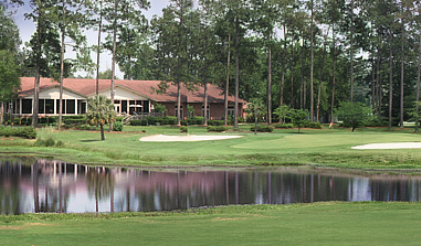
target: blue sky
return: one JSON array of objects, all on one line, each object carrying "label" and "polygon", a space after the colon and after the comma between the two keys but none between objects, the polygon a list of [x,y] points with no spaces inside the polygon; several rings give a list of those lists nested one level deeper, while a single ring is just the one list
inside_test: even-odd
[{"label": "blue sky", "polygon": [[[17,13],[12,17],[15,22],[18,26],[20,30],[20,34],[23,44],[29,41],[35,29],[35,24],[30,20],[25,20],[24,14],[32,11],[32,10],[29,4],[30,0],[24,0],[25,4],[17,9]],[[153,15],[161,15],[162,9],[168,5],[169,0],[149,0],[151,4],[151,8],[145,12],[145,16],[150,19]],[[111,55],[107,53],[103,53],[101,56],[101,65],[100,67],[101,71],[105,71],[107,68],[111,70]],[[90,45],[97,43],[97,33],[94,31],[87,31],[86,34]],[[118,78],[123,78],[123,75],[118,69],[116,74]],[[96,54],[92,53],[93,61],[96,61]],[[74,57],[74,54],[66,54],[66,57]],[[101,35],[105,38],[105,34]]]}]

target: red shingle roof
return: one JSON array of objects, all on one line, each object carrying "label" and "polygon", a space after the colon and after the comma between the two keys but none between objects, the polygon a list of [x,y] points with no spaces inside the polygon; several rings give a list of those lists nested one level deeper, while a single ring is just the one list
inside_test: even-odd
[{"label": "red shingle roof", "polygon": [[[115,80],[115,87],[121,86],[140,94],[154,101],[161,102],[177,102],[177,86],[171,84],[164,94],[155,93],[159,88],[158,86],[162,81],[140,80]],[[96,93],[96,79],[86,79],[66,78],[63,82],[63,87],[87,97],[92,96]],[[203,102],[204,88],[202,87],[195,87],[191,92],[183,86],[181,88],[181,98],[182,102],[197,103]],[[21,97],[25,97],[34,94],[34,85],[35,77],[21,77],[21,89],[19,95]],[[208,87],[208,102],[210,103],[223,102],[224,99],[223,90],[216,86],[209,84]],[[50,78],[41,78],[40,85],[40,90],[60,85],[59,83]],[[111,79],[101,79],[99,82],[99,91],[101,91],[111,87]],[[235,98],[229,95],[228,99],[230,102],[234,102]],[[240,99],[239,102],[244,103],[245,101]]]}]

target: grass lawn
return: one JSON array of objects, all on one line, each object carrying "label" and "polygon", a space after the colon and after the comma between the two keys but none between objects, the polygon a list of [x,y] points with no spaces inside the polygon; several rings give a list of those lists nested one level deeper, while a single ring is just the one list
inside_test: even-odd
[{"label": "grass lawn", "polygon": [[194,213],[190,212],[162,214],[163,213],[143,214],[133,213],[129,214],[93,215],[56,215],[30,214],[19,216],[0,216],[0,237],[1,245],[419,245],[421,238],[420,230],[421,218],[421,203],[317,203],[315,204],[287,205],[232,206],[228,207],[207,209]]},{"label": "grass lawn", "polygon": [[139,142],[140,137],[157,134],[182,135],[176,127],[163,126],[157,127],[125,127],[123,132],[106,133],[106,141],[99,141],[100,137],[99,132],[85,131],[53,131],[49,129],[38,130],[38,136],[45,139],[52,137],[57,141],[62,141],[65,145],[61,147],[34,147],[34,142],[21,139],[0,138],[0,151],[10,155],[10,152],[39,154],[81,164],[103,164],[133,166],[233,166],[302,164],[311,165],[322,165],[341,168],[388,169],[421,169],[421,151],[417,149],[395,150],[352,150],[352,146],[370,143],[401,142],[421,142],[421,135],[406,129],[402,130],[388,131],[384,128],[376,129],[359,129],[353,133],[347,129],[302,130],[300,134],[295,130],[276,130],[272,133],[259,133],[255,135],[249,131],[250,125],[242,125],[240,131],[230,131],[223,133],[207,133],[206,128],[194,126],[189,128],[189,134],[202,135],[206,134],[231,135],[241,135],[243,138],[226,140],[193,142]]}]

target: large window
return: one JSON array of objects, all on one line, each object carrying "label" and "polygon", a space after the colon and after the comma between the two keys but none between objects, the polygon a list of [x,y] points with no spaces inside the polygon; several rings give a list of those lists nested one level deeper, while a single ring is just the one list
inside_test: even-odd
[{"label": "large window", "polygon": [[[183,106],[180,106],[180,119],[184,118],[183,117]],[[175,117],[178,117],[178,109],[177,111],[178,107],[176,105],[175,108]]]},{"label": "large window", "polygon": [[73,99],[67,99],[66,102],[66,112],[64,113],[69,114],[75,114],[76,112],[75,104],[75,100]]},{"label": "large window", "polygon": [[[210,108],[211,107],[207,106],[207,118],[209,121],[210,117]],[[204,117],[204,106],[202,106],[202,117]]]},{"label": "large window", "polygon": [[54,99],[45,99],[45,114],[54,114]]},{"label": "large window", "polygon": [[25,114],[31,114],[32,112],[32,99],[22,99],[22,113]]}]

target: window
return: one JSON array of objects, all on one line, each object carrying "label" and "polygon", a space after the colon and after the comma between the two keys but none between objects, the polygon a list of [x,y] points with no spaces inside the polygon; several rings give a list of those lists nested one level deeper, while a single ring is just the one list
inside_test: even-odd
[{"label": "window", "polygon": [[228,107],[228,116],[234,116],[234,107],[230,106],[232,107]]},{"label": "window", "polygon": [[52,99],[46,99],[45,102],[45,114],[54,114],[54,100]]},{"label": "window", "polygon": [[[180,106],[180,119],[184,118],[183,117],[183,106]],[[178,109],[177,111],[178,107],[176,105],[175,108],[175,117],[178,117]]]},{"label": "window", "polygon": [[25,114],[31,114],[32,112],[32,99],[22,99],[22,113]]},{"label": "window", "polygon": [[44,106],[45,100],[43,99],[39,99],[38,112],[38,113],[43,114],[45,113],[45,109]]},{"label": "window", "polygon": [[66,102],[66,114],[74,114],[76,113],[75,108],[75,100],[73,99],[67,99]]},{"label": "window", "polygon": [[[206,111],[207,115],[207,118],[209,121],[210,117],[210,106],[207,106],[207,113]],[[204,107],[205,106],[202,106],[202,117],[206,116],[205,115],[204,112],[205,114]]]}]

